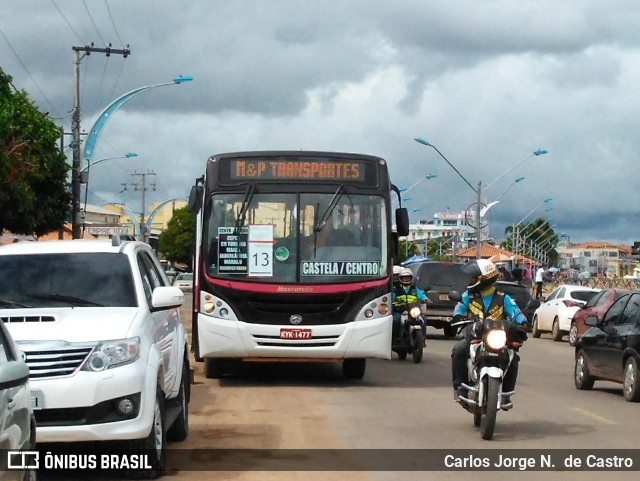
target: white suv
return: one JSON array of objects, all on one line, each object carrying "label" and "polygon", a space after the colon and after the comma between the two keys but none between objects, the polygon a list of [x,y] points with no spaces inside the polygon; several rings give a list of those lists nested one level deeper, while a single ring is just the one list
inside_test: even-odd
[{"label": "white suv", "polygon": [[115,238],[111,241],[85,240],[14,243],[0,247],[0,317],[23,352],[30,370],[31,399],[36,418],[38,443],[61,442],[127,440],[126,447],[135,450],[153,450],[152,468],[134,475],[151,479],[163,473],[166,454],[166,441],[183,441],[188,434],[188,405],[190,393],[190,373],[186,332],[181,322],[178,308],[184,301],[184,295],[178,287],[171,286],[155,254],[148,244]]}]

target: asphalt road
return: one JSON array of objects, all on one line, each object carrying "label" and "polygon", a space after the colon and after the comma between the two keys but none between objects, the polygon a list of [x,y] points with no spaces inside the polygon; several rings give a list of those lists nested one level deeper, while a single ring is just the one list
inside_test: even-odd
[{"label": "asphalt road", "polygon": [[[358,382],[345,380],[338,364],[264,363],[241,366],[236,373],[221,380],[210,380],[203,376],[203,363],[193,363],[195,369],[190,410],[190,434],[185,442],[171,445],[170,459],[183,468],[170,472],[162,479],[225,480],[413,480],[512,479],[516,476],[531,479],[568,480],[637,479],[637,472],[587,471],[536,471],[412,471],[411,455],[419,458],[418,467],[435,450],[495,450],[494,454],[511,448],[538,457],[538,450],[564,449],[570,452],[586,449],[637,449],[640,424],[640,405],[626,402],[622,396],[621,385],[598,382],[592,392],[577,391],[573,384],[573,350],[566,341],[554,342],[545,334],[539,339],[530,338],[521,351],[520,371],[513,410],[499,413],[494,440],[483,441],[469,414],[453,402],[450,381],[450,352],[455,341],[443,338],[439,331],[430,331],[422,364],[415,364],[410,360],[369,360],[364,380]],[[262,450],[249,452],[217,451],[215,462],[205,465],[198,451],[177,452],[175,449]],[[377,456],[377,471],[366,471]],[[189,322],[189,306],[184,306],[185,324]]]}]

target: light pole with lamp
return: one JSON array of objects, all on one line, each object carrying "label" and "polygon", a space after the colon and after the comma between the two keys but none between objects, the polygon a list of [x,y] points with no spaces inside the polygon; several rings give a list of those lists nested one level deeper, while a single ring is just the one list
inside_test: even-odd
[{"label": "light pole with lamp", "polygon": [[84,212],[85,218],[82,227],[82,234],[84,235],[85,226],[86,226],[87,203],[89,188],[88,190],[90,169],[96,165],[103,162],[111,160],[122,159],[127,158],[136,157],[139,155],[134,152],[128,152],[121,156],[100,159],[92,163],[91,163],[89,159],[87,164],[84,168],[80,170],[80,175],[81,183],[85,183],[85,187]]},{"label": "light pole with lamp", "polygon": [[517,223],[513,224],[511,234],[515,240],[512,242],[514,251],[517,255],[519,246],[520,229],[519,226],[544,203],[548,203],[552,201],[553,198],[551,196],[547,196],[541,201]]},{"label": "light pole with lamp", "polygon": [[[480,260],[482,249],[482,225],[481,221],[482,199],[482,182],[478,181],[476,189],[458,170],[433,144],[429,143],[426,139],[418,137],[414,139],[417,142],[426,146],[432,147],[438,154],[464,181],[472,190],[476,195],[475,215],[476,245],[476,258]],[[532,156],[538,156],[548,153],[546,150],[538,149],[524,158],[493,181],[488,184],[485,188],[486,189],[490,188],[496,182],[501,179]]]},{"label": "light pole with lamp", "polygon": [[[495,205],[499,203],[501,198],[508,192],[512,186],[524,180],[526,178],[523,176],[517,176],[511,184],[493,201],[486,204],[486,206],[481,209],[480,214],[481,218],[487,216],[490,209]],[[487,225],[489,222],[487,219]],[[490,231],[488,233],[490,236]]]},{"label": "light pole with lamp", "polygon": [[118,206],[128,214],[134,227],[134,232],[136,240],[140,240],[141,236],[141,230],[139,221],[137,215],[123,203],[115,202],[111,202],[106,205],[113,205]]},{"label": "light pole with lamp", "polygon": [[[97,118],[86,138],[83,157],[89,162],[93,157],[95,146],[100,135],[107,122],[119,107],[132,98],[141,93],[154,88],[171,85],[178,85],[185,82],[192,81],[194,77],[182,75],[176,77],[170,82],[161,83],[140,87],[129,92],[117,98],[108,105]],[[79,146],[75,146],[72,178],[72,192],[74,193],[74,200],[72,206],[72,235],[74,239],[80,238],[80,203],[79,199],[80,185],[80,175]],[[77,128],[79,131],[79,119]],[[75,197],[79,197],[76,203]],[[77,136],[79,140],[79,133]],[[74,159],[78,157],[77,161]]]}]

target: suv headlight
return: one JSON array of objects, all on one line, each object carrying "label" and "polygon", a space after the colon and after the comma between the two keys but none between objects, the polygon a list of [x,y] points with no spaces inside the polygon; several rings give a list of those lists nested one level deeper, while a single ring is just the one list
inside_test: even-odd
[{"label": "suv headlight", "polygon": [[140,337],[133,337],[133,338],[105,341],[99,343],[93,350],[83,364],[81,370],[97,372],[120,366],[134,362],[139,358],[140,350]]}]

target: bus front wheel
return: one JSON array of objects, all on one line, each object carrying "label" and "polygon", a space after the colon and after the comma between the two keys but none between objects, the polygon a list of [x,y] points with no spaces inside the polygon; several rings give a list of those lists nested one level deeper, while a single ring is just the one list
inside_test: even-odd
[{"label": "bus front wheel", "polygon": [[343,361],[343,372],[344,376],[348,379],[361,380],[364,376],[366,368],[366,359],[360,359],[350,358]]}]

